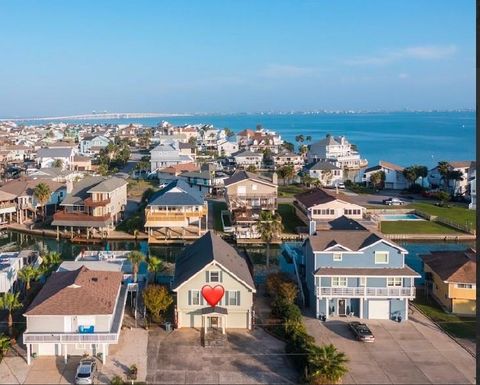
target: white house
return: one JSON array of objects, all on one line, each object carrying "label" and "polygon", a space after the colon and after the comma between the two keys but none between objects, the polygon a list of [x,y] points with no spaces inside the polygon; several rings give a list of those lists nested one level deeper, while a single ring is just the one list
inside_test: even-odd
[{"label": "white house", "polygon": [[[468,176],[470,172],[470,169],[475,167],[475,161],[453,161],[448,163],[451,166],[451,170],[460,171],[462,174],[462,180],[458,181],[450,180],[448,186],[451,191],[454,195],[465,195],[467,192],[467,188],[469,184],[468,180]],[[441,186],[444,182],[441,175],[438,170],[438,165],[429,171],[428,176],[428,181],[431,187]]]},{"label": "white house", "polygon": [[235,137],[230,137],[232,138],[228,138],[225,140],[219,141],[217,148],[218,148],[218,156],[230,156],[234,153],[238,152],[239,151],[239,147]]},{"label": "white house", "polygon": [[[177,327],[202,328],[206,334],[215,330],[221,330],[224,335],[227,329],[234,328],[251,329],[253,316],[253,295],[256,291],[252,273],[252,267],[244,256],[240,255],[232,246],[210,231],[191,245],[186,247],[182,253],[177,259],[175,267],[175,275],[173,283],[173,291],[177,293],[176,312],[176,319]],[[219,292],[213,303],[207,301],[209,292],[216,288]]]},{"label": "white house", "polygon": [[311,166],[308,171],[309,177],[320,180],[324,186],[335,186],[342,182],[343,182],[344,174],[343,169],[337,166],[330,162],[324,161],[318,161]]},{"label": "white house", "polygon": [[262,168],[263,157],[262,153],[253,152],[246,150],[233,154],[237,167],[242,168],[248,168],[249,166],[253,166],[258,169]]},{"label": "white house", "polygon": [[95,136],[87,136],[82,139],[80,143],[80,153],[84,155],[92,154],[97,153],[102,149],[107,147],[111,143],[110,139],[102,135],[97,135]]},{"label": "white house", "polygon": [[476,209],[476,162],[472,162],[472,166],[470,167],[469,178],[468,182],[470,186],[470,198],[469,209]]},{"label": "white house", "polygon": [[307,154],[307,158],[309,163],[321,160],[331,161],[341,168],[354,169],[358,169],[367,165],[368,163],[366,159],[361,159],[360,154],[356,151],[351,143],[347,140],[345,136],[334,137],[328,133],[325,138],[321,140],[311,144],[310,148]]},{"label": "white house", "polygon": [[191,155],[182,154],[178,142],[174,141],[169,143],[160,144],[153,148],[150,153],[151,157],[150,164],[151,162],[151,173],[170,166],[184,163],[190,163],[194,161],[194,157],[190,156]]},{"label": "white house", "polygon": [[71,165],[77,152],[77,150],[73,148],[42,148],[37,151],[37,163],[40,168],[57,167],[56,161],[61,161],[61,169],[71,169]]},{"label": "white house", "polygon": [[380,160],[378,165],[368,168],[364,170],[361,177],[361,181],[369,183],[371,175],[382,170],[385,174],[385,189],[395,189],[402,190],[408,188],[409,184],[403,174],[404,167],[399,166],[392,163]]}]

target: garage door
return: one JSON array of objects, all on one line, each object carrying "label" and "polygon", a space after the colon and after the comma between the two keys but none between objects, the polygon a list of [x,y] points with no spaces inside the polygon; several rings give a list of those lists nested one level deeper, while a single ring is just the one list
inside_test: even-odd
[{"label": "garage door", "polygon": [[45,343],[41,344],[38,344],[38,355],[41,356],[50,356],[59,355],[58,349],[58,345],[56,344],[50,344]]},{"label": "garage door", "polygon": [[390,317],[390,305],[388,300],[377,301],[375,300],[370,300],[368,303],[368,318],[371,319],[389,319]]}]

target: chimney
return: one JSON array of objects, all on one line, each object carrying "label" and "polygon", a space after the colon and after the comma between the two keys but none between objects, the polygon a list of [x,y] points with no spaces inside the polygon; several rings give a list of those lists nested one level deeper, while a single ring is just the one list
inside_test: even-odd
[{"label": "chimney", "polygon": [[278,185],[278,177],[276,172],[273,172],[272,176],[272,180],[273,184]]},{"label": "chimney", "polygon": [[311,220],[309,223],[309,235],[315,235],[316,233],[316,221]]},{"label": "chimney", "polygon": [[71,193],[73,189],[73,181],[69,179],[70,180],[66,180],[66,190],[67,194]]}]

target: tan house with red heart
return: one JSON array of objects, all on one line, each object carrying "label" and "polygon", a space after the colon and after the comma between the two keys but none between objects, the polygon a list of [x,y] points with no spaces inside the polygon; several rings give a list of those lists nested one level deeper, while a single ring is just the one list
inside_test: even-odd
[{"label": "tan house with red heart", "polygon": [[214,233],[210,231],[191,245],[186,247],[176,261],[173,291],[177,294],[175,315],[177,327],[201,328],[203,332],[220,331],[225,334],[226,330],[235,328],[246,329],[252,329],[253,309],[253,296],[256,291],[253,276],[253,269],[248,257],[240,255],[238,251]]}]

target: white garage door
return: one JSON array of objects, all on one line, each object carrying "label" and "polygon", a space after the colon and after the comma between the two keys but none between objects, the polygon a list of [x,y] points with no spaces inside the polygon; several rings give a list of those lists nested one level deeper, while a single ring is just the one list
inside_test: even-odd
[{"label": "white garage door", "polygon": [[38,347],[38,355],[41,356],[50,356],[59,355],[58,349],[58,345],[56,344],[49,344],[45,343],[43,344],[39,344]]},{"label": "white garage door", "polygon": [[371,300],[367,303],[369,303],[368,308],[368,318],[371,319],[389,319],[390,317],[390,310],[389,301],[387,300]]}]

